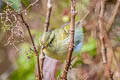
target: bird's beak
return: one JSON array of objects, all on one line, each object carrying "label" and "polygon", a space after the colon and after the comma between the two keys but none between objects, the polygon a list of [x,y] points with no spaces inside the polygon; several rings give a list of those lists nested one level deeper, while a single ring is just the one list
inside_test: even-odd
[{"label": "bird's beak", "polygon": [[43,49],[47,48],[49,44],[47,45],[46,45],[42,47]]}]

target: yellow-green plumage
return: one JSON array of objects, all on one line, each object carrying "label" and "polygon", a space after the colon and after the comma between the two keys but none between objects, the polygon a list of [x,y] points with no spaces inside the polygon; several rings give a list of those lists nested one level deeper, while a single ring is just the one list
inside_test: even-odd
[{"label": "yellow-green plumage", "polygon": [[[58,28],[52,31],[46,32],[44,32],[40,38],[40,45],[44,47],[45,47],[43,51],[44,53],[48,55],[48,56],[58,60],[62,60],[66,59],[68,48],[69,43],[70,39],[69,28],[70,28],[70,24],[68,24],[63,27]],[[80,23],[78,22],[75,27],[75,31],[74,42],[75,46],[74,48],[73,55],[77,54],[80,50],[82,46],[83,40],[83,31]]]}]

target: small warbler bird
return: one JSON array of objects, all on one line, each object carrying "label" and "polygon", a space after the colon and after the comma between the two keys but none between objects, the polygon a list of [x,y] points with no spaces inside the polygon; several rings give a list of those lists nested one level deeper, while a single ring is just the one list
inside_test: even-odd
[{"label": "small warbler bird", "polygon": [[[70,33],[69,28],[70,30],[70,24],[65,24],[67,25],[63,25],[63,27],[58,28],[52,31],[44,32],[41,36],[39,41],[40,45],[41,46],[45,47],[43,48],[43,52],[48,56],[55,59],[60,60],[65,60],[68,52],[68,47],[70,40],[70,36],[69,31]],[[77,22],[75,25],[74,41],[74,45],[73,56],[79,53],[82,47],[84,35],[83,32],[82,24],[81,26],[80,22]]]}]

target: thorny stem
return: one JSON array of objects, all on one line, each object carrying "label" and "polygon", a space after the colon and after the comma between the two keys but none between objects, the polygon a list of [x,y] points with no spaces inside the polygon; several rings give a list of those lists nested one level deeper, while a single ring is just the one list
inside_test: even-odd
[{"label": "thorny stem", "polygon": [[[46,19],[44,26],[44,32],[47,32],[48,30],[48,29],[50,22],[50,18],[52,10],[52,0],[48,0],[47,6],[47,10]],[[43,56],[42,57],[40,61],[40,70],[41,72],[40,71],[42,79],[43,79],[43,67],[44,63],[45,55],[43,52],[43,48],[44,48],[42,45],[41,50],[41,55],[39,56]]]},{"label": "thorny stem", "polygon": [[61,80],[67,80],[67,75],[71,62],[72,53],[74,48],[74,37],[75,25],[75,21],[76,11],[75,6],[76,2],[75,4],[76,1],[75,0],[71,0],[71,21],[70,34],[71,38],[70,36],[70,41],[69,45],[67,58],[66,62],[63,73],[61,77]]},{"label": "thorny stem", "polygon": [[32,42],[33,47],[37,58],[37,62],[38,74],[38,80],[43,80],[41,78],[40,71],[39,58],[39,54],[35,46],[35,43],[34,43],[32,35],[30,29],[29,25],[28,25],[24,19],[22,14],[20,14],[20,16],[22,20],[22,21],[26,27],[28,31],[30,38]]}]

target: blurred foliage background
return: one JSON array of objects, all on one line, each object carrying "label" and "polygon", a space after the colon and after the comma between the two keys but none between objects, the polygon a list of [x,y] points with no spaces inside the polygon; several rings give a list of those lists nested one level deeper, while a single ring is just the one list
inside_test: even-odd
[{"label": "blurred foliage background", "polygon": [[[19,13],[21,10],[25,10],[28,6],[34,2],[34,0],[0,0],[0,28],[0,80],[35,80],[35,73],[36,61],[34,53],[32,50],[31,43],[27,30],[23,25],[24,24],[19,24],[19,18],[13,25],[10,21],[14,22],[16,17],[18,16],[14,15],[11,15],[10,11],[12,12],[13,10]],[[73,67],[71,71],[68,76],[70,80],[83,80],[84,77],[79,77],[82,75],[89,75],[90,73],[90,77],[85,80],[105,80],[103,72],[104,72],[104,68],[101,62],[101,56],[99,50],[100,46],[97,42],[98,40],[96,36],[97,34],[95,31],[95,27],[97,23],[97,19],[93,16],[96,13],[92,12],[87,18],[85,22],[84,20],[85,26],[85,38],[83,47],[80,53],[77,57],[78,58],[73,61]],[[26,11],[24,16],[26,21],[30,26],[33,38],[38,49],[39,43],[38,45],[39,38],[43,31],[43,27],[44,25],[47,8],[47,0],[38,0],[38,2],[32,6]],[[50,24],[50,29],[54,29],[70,21],[70,0],[54,0],[53,3],[53,9]],[[114,22],[113,27],[109,35],[112,42],[113,47],[118,58],[120,59],[120,54],[119,56],[120,50],[120,46],[119,48],[120,40],[120,35],[119,37],[120,29],[120,25],[119,18],[120,20],[120,15],[118,14],[115,21]],[[89,10],[90,4],[96,0],[75,0],[77,1],[76,8],[78,12],[77,16],[76,17],[76,21],[80,20]],[[107,21],[110,16],[114,6],[116,0],[106,0],[108,1],[106,6],[105,17],[105,22]],[[118,72],[114,63],[113,64],[113,71],[115,71],[115,80],[119,80],[118,76],[117,75]],[[59,68],[56,75],[58,77],[61,72],[62,67],[59,67]],[[10,7],[6,5],[7,1],[9,4],[13,3]],[[7,17],[11,20],[6,21],[5,21]],[[58,64],[62,66],[62,63]],[[9,15],[6,17],[7,13]],[[14,13],[15,12],[11,13],[14,14]]]}]

